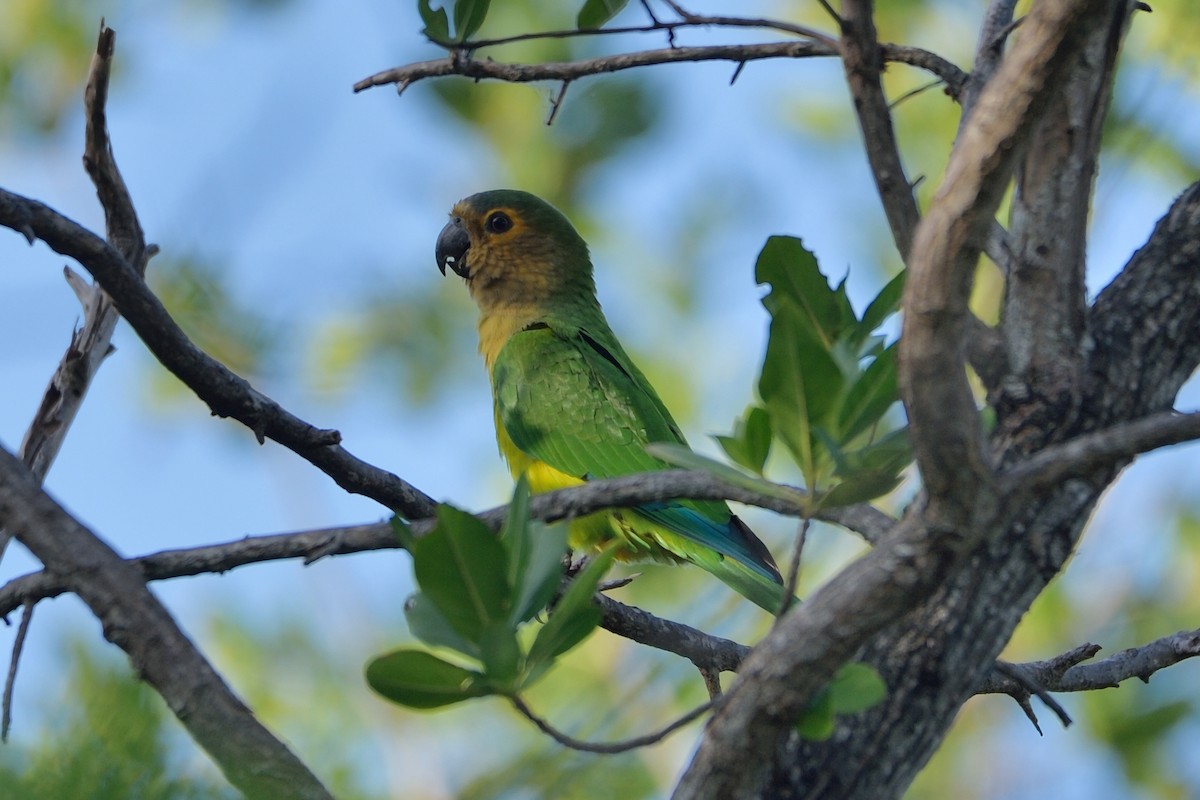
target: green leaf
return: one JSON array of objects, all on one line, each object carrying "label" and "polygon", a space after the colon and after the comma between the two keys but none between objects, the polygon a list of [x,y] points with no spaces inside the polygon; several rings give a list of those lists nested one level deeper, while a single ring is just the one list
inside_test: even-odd
[{"label": "green leaf", "polygon": [[515,624],[528,621],[540,612],[549,603],[562,580],[564,570],[563,559],[568,550],[568,526],[562,523],[550,525],[532,521],[529,526],[529,536],[536,544],[532,550],[526,567],[514,589],[515,598],[509,621]]},{"label": "green leaf", "polygon": [[478,660],[481,656],[479,644],[460,635],[427,595],[418,592],[410,596],[405,602],[404,611],[409,628],[412,634],[426,644],[435,647],[446,647]]},{"label": "green leaf", "polygon": [[615,556],[615,549],[609,548],[592,557],[586,567],[578,574],[565,591],[545,625],[539,631],[530,649],[526,664],[534,667],[550,661],[579,643],[600,623],[601,610],[591,602],[596,588]]},{"label": "green leaf", "polygon": [[507,552],[508,580],[509,586],[519,590],[523,576],[534,549],[534,542],[530,534],[529,504],[531,495],[526,475],[523,473],[517,480],[510,503],[507,517],[500,539]]},{"label": "green leaf", "polygon": [[913,455],[905,427],[884,435],[872,443],[851,451],[843,451],[822,430],[817,433],[831,453],[836,465],[835,472],[840,481],[819,499],[822,508],[850,505],[869,500],[887,493],[896,487],[902,479],[901,472],[912,461]]},{"label": "green leaf", "polygon": [[834,408],[843,386],[842,372],[829,351],[815,333],[797,321],[794,311],[787,307],[780,307],[771,322],[769,338],[758,387],[773,430],[793,455],[810,491],[818,488],[823,479],[821,454],[814,449],[813,429],[825,425],[825,418]]},{"label": "green leaf", "polygon": [[887,687],[877,670],[865,663],[856,662],[843,665],[835,675],[829,687],[830,710],[835,714],[851,714],[866,710],[880,703],[887,696]]},{"label": "green leaf", "polygon": [[835,717],[832,706],[830,692],[826,687],[820,691],[801,715],[795,724],[795,729],[802,738],[811,741],[825,741],[833,734],[835,725]]},{"label": "green leaf", "polygon": [[893,313],[898,309],[901,300],[906,278],[906,271],[901,271],[889,281],[867,307],[859,324],[858,329],[863,339],[873,332]]},{"label": "green leaf", "polygon": [[827,351],[831,349],[843,331],[855,325],[857,321],[845,290],[845,280],[834,290],[820,270],[814,254],[805,248],[800,239],[786,236],[773,236],[768,238],[757,259],[755,274],[757,283],[769,283],[772,291],[762,301],[775,318],[782,308],[788,306],[794,308],[802,325],[809,328]]},{"label": "green leaf", "polygon": [[551,599],[562,578],[562,559],[567,550],[567,525],[549,525],[529,520],[529,502],[530,494],[526,478],[522,475],[517,482],[502,539],[508,554],[508,579],[514,598],[508,621],[515,625],[533,618]]},{"label": "green leaf", "polygon": [[819,508],[826,509],[847,506],[869,501],[889,493],[901,483],[901,477],[895,473],[880,471],[861,471],[841,480],[818,498]]},{"label": "green leaf", "polygon": [[681,468],[705,471],[731,484],[766,496],[778,498],[797,503],[805,503],[809,496],[807,493],[754,476],[749,475],[730,466],[697,453],[686,446],[673,443],[659,442],[646,445],[646,450],[652,455],[668,463]]},{"label": "green leaf", "polygon": [[483,627],[506,618],[511,604],[511,590],[507,582],[507,555],[504,545],[483,523],[467,513],[443,504],[437,507],[438,524],[430,534],[417,541],[413,548],[414,570],[419,587],[437,607],[456,632],[472,641],[478,642]]},{"label": "green leaf", "polygon": [[521,668],[522,652],[518,642],[516,629],[505,620],[485,627],[481,633],[480,642],[481,659],[488,682],[499,691],[505,692],[515,690],[515,682]]},{"label": "green leaf", "polygon": [[877,424],[890,407],[899,400],[896,358],[897,343],[882,351],[850,387],[839,411],[839,439],[843,445],[849,444],[855,437]]},{"label": "green leaf", "polygon": [[586,0],[577,17],[577,27],[582,30],[600,28],[610,20],[627,5],[628,0]]},{"label": "green leaf", "polygon": [[715,440],[735,462],[761,475],[770,450],[773,437],[769,415],[763,408],[751,405],[737,421],[732,436],[714,436]]},{"label": "green leaf", "polygon": [[369,661],[366,670],[366,681],[377,693],[394,702],[413,708],[430,709],[490,694],[481,674],[450,663],[423,651],[411,650],[398,650]]},{"label": "green leaf", "polygon": [[459,42],[465,41],[479,29],[484,21],[488,12],[490,0],[456,0],[454,10],[455,40]]},{"label": "green leaf", "polygon": [[436,10],[431,7],[429,0],[418,0],[418,10],[425,26],[424,33],[428,38],[438,41],[443,42],[450,40],[448,16],[444,7],[440,7]]}]

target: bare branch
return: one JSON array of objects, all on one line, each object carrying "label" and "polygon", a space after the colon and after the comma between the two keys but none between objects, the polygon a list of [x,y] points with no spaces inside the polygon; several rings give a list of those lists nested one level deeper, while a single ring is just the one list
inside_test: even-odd
[{"label": "bare branch", "polygon": [[865,142],[865,149],[894,240],[902,259],[907,263],[913,235],[920,217],[913,191],[904,171],[892,123],[889,104],[880,83],[883,58],[877,40],[871,0],[846,0],[842,6],[842,25],[841,54],[847,80]]},{"label": "bare branch", "polygon": [[[375,86],[395,84],[399,93],[420,80],[455,75],[481,80],[490,79],[516,83],[543,81],[561,82],[659,64],[718,60],[739,63],[768,59],[822,57],[838,55],[836,48],[816,41],[796,41],[758,44],[674,47],[607,56],[571,62],[554,62],[542,64],[521,64],[472,59],[456,51],[446,58],[415,63],[379,72],[354,84],[354,92],[360,92]],[[931,72],[946,82],[948,94],[955,96],[965,80],[966,74],[952,63],[928,51],[906,46],[883,44],[881,50],[883,60],[907,64]]]},{"label": "bare branch", "polygon": [[[18,454],[39,480],[44,479],[63,442],[99,366],[111,350],[111,337],[119,316],[111,301],[98,286],[87,284],[67,268],[66,278],[79,299],[84,311],[84,324],[73,333],[71,342],[52,378],[34,418],[26,432]],[[151,251],[147,248],[133,204],[116,164],[107,130],[105,106],[116,33],[102,23],[85,93],[86,121],[84,164],[96,187],[106,218],[107,238],[127,262],[143,273]],[[0,555],[6,541],[0,532]]]},{"label": "bare branch", "polygon": [[635,26],[571,29],[526,33],[501,38],[473,40],[463,42],[445,41],[426,35],[430,42],[447,49],[473,53],[483,49],[528,41],[598,37],[636,33],[666,33],[671,41],[679,30],[688,28],[705,27],[749,28],[782,32],[810,39],[834,47],[836,41],[818,30],[780,20],[729,16],[710,16],[693,14],[673,4],[669,4],[679,16],[678,20],[661,21],[656,18],[648,5],[643,6],[652,20],[649,24]]},{"label": "bare branch", "polygon": [[[323,557],[399,547],[399,543],[387,522],[363,525],[249,537],[201,547],[167,550],[130,560],[148,581],[208,573],[219,573],[252,563],[298,558],[308,563]],[[734,500],[798,517],[804,513],[803,492],[794,489],[796,500],[760,495],[740,487],[733,486],[708,473],[679,470],[667,470],[593,482],[531,497],[530,510],[533,518],[552,521],[578,517],[599,510],[684,498]],[[24,602],[51,598],[68,590],[62,578],[42,571],[19,577],[0,588],[0,618],[7,615]],[[871,542],[880,541],[896,521],[867,503],[822,512],[817,519],[849,527]],[[507,504],[478,514],[480,519],[498,531],[509,513]],[[427,517],[410,524],[415,537],[423,536],[434,526],[434,519]]]},{"label": "bare branch", "polygon": [[639,608],[627,605],[601,594],[598,599],[603,615],[601,625],[611,633],[641,644],[678,655],[688,659],[700,669],[718,672],[736,672],[750,651],[746,645],[709,634],[687,625],[658,617]]},{"label": "bare branch", "polygon": [[[39,483],[43,482],[75,418],[96,373],[112,348],[110,341],[120,314],[98,285],[86,283],[67,267],[64,274],[84,309],[84,324],[72,333],[71,341],[56,370],[22,442],[18,456],[29,468]],[[115,32],[102,22],[85,92],[86,123],[84,164],[95,186],[106,217],[107,239],[139,273],[144,273],[147,261],[154,251],[146,246],[141,226],[128,191],[116,164],[106,126],[106,100],[115,44]],[[12,688],[31,612],[29,607],[22,618],[21,627],[12,652],[9,675],[3,699],[1,730],[6,736],[11,713]],[[10,534],[0,529],[0,559],[6,548]]]},{"label": "bare branch", "polygon": [[1123,463],[1143,452],[1200,438],[1200,412],[1181,414],[1174,412],[1161,412],[1147,417],[1078,436],[1065,442],[1047,447],[1002,473],[1001,480],[1006,492],[1031,491]]},{"label": "bare branch", "polygon": [[1040,725],[1029,701],[1030,696],[1037,696],[1057,716],[1064,727],[1070,727],[1072,720],[1064,708],[1050,695],[1048,690],[1032,678],[1030,674],[1018,665],[1003,661],[997,661],[993,670],[1014,682],[1016,687],[1010,694],[1021,706],[1039,734],[1043,734]]},{"label": "bare branch", "polygon": [[294,416],[196,346],[178,326],[132,266],[113,247],[74,222],[46,206],[0,188],[0,225],[37,237],[59,253],[74,258],[89,271],[111,297],[120,312],[158,360],[207,403],[214,415],[234,418],[252,430],[261,442],[266,436],[284,445],[322,470],[347,491],[367,496],[412,519],[431,515],[434,504],[432,499],[395,475],[360,460],[339,445],[338,431],[318,429]]},{"label": "bare branch", "polygon": [[1088,328],[1094,342],[1087,371],[1090,380],[1089,397],[1102,396],[1108,400],[1104,406],[1111,409],[1110,421],[1134,418],[1170,408],[1179,389],[1200,364],[1200,180],[1187,188],[1160,220],[1144,246],[1133,255],[1118,276],[1098,295],[1089,314]]},{"label": "bare branch", "polygon": [[973,68],[963,88],[961,102],[963,109],[961,126],[969,115],[980,92],[997,70],[1004,52],[1004,48],[1011,26],[1017,0],[992,0],[989,4],[980,29]]},{"label": "bare branch", "polygon": [[26,602],[23,607],[22,614],[13,643],[10,660],[3,691],[3,717],[0,723],[0,742],[7,742],[11,723],[11,712],[16,678],[20,656],[23,651],[25,641],[32,619],[35,606],[35,602]]},{"label": "bare branch", "polygon": [[149,590],[135,568],[118,555],[47,496],[27,469],[7,451],[0,450],[0,524],[12,530],[19,541],[63,580],[66,585],[84,601],[101,623],[105,637],[126,651],[136,672],[156,689],[196,741],[213,757],[231,783],[251,798],[291,797],[330,800],[331,795],[302,763],[260,723],[227,686]]},{"label": "bare branch", "polygon": [[[1086,644],[1048,660],[1011,665],[1049,691],[1056,692],[1078,692],[1117,687],[1123,681],[1134,678],[1147,682],[1154,673],[1185,660],[1200,656],[1200,629],[1173,633],[1138,647],[1127,649],[1094,663],[1081,663],[1094,657],[1101,649],[1097,644]],[[1011,693],[1013,687],[1011,679],[993,672],[979,688],[978,693]]]}]

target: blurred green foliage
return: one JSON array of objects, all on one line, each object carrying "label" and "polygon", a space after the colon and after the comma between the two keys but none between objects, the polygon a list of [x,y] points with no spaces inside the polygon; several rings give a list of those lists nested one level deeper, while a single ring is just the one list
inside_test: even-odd
[{"label": "blurred green foliage", "polygon": [[0,747],[0,798],[29,800],[233,800],[238,796],[211,767],[202,772],[187,766],[179,759],[177,725],[154,690],[134,679],[127,669],[99,656],[92,640],[77,640],[68,645],[70,672],[58,677],[58,697],[46,700],[45,728],[33,734],[18,722],[9,742]]}]

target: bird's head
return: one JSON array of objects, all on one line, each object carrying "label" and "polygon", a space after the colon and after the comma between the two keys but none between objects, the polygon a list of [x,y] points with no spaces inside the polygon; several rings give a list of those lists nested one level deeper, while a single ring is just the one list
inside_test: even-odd
[{"label": "bird's head", "polygon": [[458,202],[451,211],[449,221],[438,236],[436,247],[436,263],[443,275],[448,267],[465,280],[473,298],[483,307],[509,302],[541,302],[559,295],[594,295],[592,270],[586,244],[563,214],[549,204],[534,195],[519,190],[493,190],[473,195]]}]

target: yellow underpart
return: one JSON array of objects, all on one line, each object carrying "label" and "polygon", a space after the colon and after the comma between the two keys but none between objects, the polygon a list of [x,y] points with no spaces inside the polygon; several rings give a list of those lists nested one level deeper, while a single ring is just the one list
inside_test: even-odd
[{"label": "yellow underpart", "polygon": [[[663,549],[674,536],[669,534],[665,537],[635,528],[629,522],[629,512],[617,510],[592,513],[570,521],[569,542],[573,550],[584,552],[598,551],[617,538],[626,545],[617,551],[616,558],[622,561],[644,560],[648,558],[673,563],[683,560],[683,554]],[[497,415],[496,426],[498,444],[514,478],[526,475],[532,493],[537,494],[583,484],[583,480],[563,472],[519,450],[508,435]]]}]

